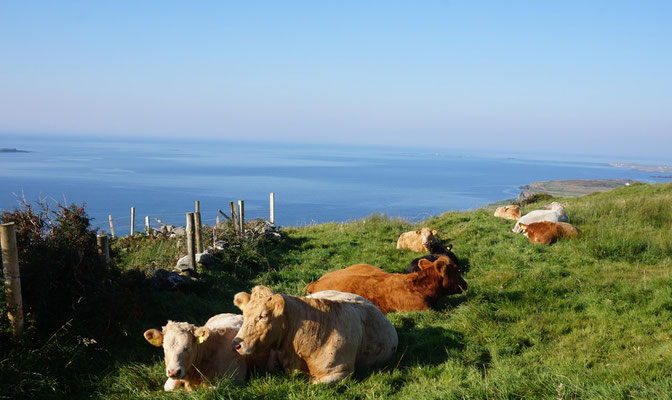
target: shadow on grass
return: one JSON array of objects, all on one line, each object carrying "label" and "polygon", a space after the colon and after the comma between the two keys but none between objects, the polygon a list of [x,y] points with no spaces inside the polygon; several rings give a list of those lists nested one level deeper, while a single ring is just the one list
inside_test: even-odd
[{"label": "shadow on grass", "polygon": [[416,320],[410,317],[401,317],[401,326],[397,328],[399,339],[398,351],[395,357],[397,361],[396,366],[401,366],[405,367],[423,365],[437,365],[445,362],[448,358],[464,349],[464,338],[462,333],[452,330],[435,326],[421,327],[416,326]]}]

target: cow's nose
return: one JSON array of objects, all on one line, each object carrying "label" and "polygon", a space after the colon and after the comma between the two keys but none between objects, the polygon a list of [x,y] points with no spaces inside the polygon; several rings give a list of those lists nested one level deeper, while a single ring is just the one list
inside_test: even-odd
[{"label": "cow's nose", "polygon": [[232,342],[232,348],[235,350],[239,350],[242,348],[242,344],[240,344],[244,341],[241,338],[235,337]]},{"label": "cow's nose", "polygon": [[171,378],[174,378],[179,376],[181,371],[181,368],[176,368],[178,369],[168,369],[167,372],[167,376]]}]

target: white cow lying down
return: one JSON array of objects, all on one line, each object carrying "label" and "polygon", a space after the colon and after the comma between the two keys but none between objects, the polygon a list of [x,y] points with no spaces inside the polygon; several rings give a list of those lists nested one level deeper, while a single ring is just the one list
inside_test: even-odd
[{"label": "white cow lying down", "polygon": [[266,367],[268,360],[268,354],[263,354],[258,357],[241,356],[233,350],[231,344],[243,323],[243,316],[235,314],[218,314],[209,319],[203,327],[197,327],[186,322],[179,322],[169,321],[160,331],[156,329],[150,329],[144,332],[145,339],[153,345],[164,349],[167,379],[164,385],[164,391],[170,391],[184,386],[187,391],[191,391],[195,386],[205,383],[213,384],[218,378],[229,377],[237,384],[243,383],[251,366]]},{"label": "white cow lying down", "polygon": [[564,209],[563,205],[557,202],[552,202],[548,210],[536,210],[532,211],[518,219],[512,231],[515,233],[521,233],[522,231],[519,225],[521,223],[528,225],[532,223],[545,221],[556,222],[569,222],[569,219]]}]

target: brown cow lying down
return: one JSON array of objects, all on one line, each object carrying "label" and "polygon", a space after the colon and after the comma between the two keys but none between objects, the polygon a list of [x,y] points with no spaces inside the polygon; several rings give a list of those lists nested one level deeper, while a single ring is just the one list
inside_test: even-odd
[{"label": "brown cow lying down", "polygon": [[242,357],[231,348],[231,343],[243,322],[243,315],[229,314],[218,314],[208,320],[203,327],[197,327],[189,323],[168,321],[161,331],[154,329],[150,329],[144,332],[144,337],[153,345],[164,349],[167,379],[164,385],[164,391],[170,391],[183,386],[188,392],[205,381],[212,383],[222,377],[230,377],[236,385],[244,382],[249,366],[265,366],[268,359],[268,354],[255,358]]},{"label": "brown cow lying down", "polygon": [[420,257],[416,258],[407,266],[406,273],[410,273],[420,271],[420,267],[418,266],[420,259],[425,259],[431,262],[436,261],[439,257],[444,256],[450,258],[451,262],[457,265],[458,264],[458,260],[454,253],[451,251],[453,246],[450,243],[447,248],[444,244],[438,241],[432,244],[431,243],[429,250],[430,254]]},{"label": "brown cow lying down", "polygon": [[515,220],[519,219],[522,215],[519,205],[508,205],[506,206],[502,206],[497,208],[493,216],[511,220]]},{"label": "brown cow lying down", "polygon": [[441,256],[434,263],[424,259],[419,260],[420,271],[408,274],[389,273],[379,268],[366,264],[359,264],[325,274],[318,280],[309,284],[305,289],[310,294],[326,290],[335,290],[357,294],[367,299],[377,306],[384,313],[395,311],[425,310],[430,308],[441,298],[446,295],[461,293],[467,288],[467,284],[462,278],[455,263],[445,256]]},{"label": "brown cow lying down", "polygon": [[421,252],[422,251],[429,251],[430,244],[440,241],[435,236],[438,232],[435,230],[431,230],[428,228],[422,228],[421,230],[405,232],[400,235],[397,242],[397,249],[407,248],[413,251]]},{"label": "brown cow lying down", "polygon": [[300,370],[310,375],[312,383],[334,383],[351,375],[356,368],[368,368],[374,364],[388,360],[396,351],[398,340],[395,328],[376,307],[365,300],[350,299],[353,295],[336,292],[335,300],[328,300],[333,295],[328,294],[323,298],[298,297],[273,293],[268,287],[258,286],[252,289],[251,295],[243,292],[236,294],[233,302],[243,311],[244,323],[233,342],[234,348],[243,356],[275,350],[285,371]]},{"label": "brown cow lying down", "polygon": [[532,242],[545,245],[553,243],[559,239],[564,237],[571,238],[577,237],[580,233],[580,230],[568,223],[562,222],[555,222],[544,221],[540,222],[532,223],[528,225],[521,223],[519,225],[524,235]]}]

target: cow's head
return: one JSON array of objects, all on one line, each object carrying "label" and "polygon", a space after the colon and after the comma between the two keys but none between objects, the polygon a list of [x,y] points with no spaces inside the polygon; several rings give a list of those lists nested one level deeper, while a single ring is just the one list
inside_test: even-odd
[{"label": "cow's head", "polygon": [[269,288],[262,286],[257,286],[252,289],[252,294],[241,292],[235,295],[234,304],[243,311],[243,324],[233,341],[233,347],[239,354],[246,355],[265,352],[271,349],[273,345],[279,342],[285,326],[285,317],[284,312],[285,300],[281,295],[273,293]]},{"label": "cow's head", "polygon": [[145,339],[154,346],[163,347],[164,351],[164,358],[166,366],[166,376],[170,378],[177,379],[184,377],[186,371],[196,359],[197,352],[196,347],[201,343],[206,340],[210,333],[209,329],[204,327],[197,328],[194,325],[183,322],[178,322],[168,321],[167,325],[163,327],[162,331],[155,329],[150,329],[144,332]]},{"label": "cow's head", "polygon": [[439,232],[436,230],[431,230],[428,228],[423,228],[415,232],[420,235],[422,240],[422,245],[427,251],[435,243],[439,242],[439,239],[435,236]]},{"label": "cow's head", "polygon": [[524,223],[519,223],[519,226],[523,235],[527,237],[528,235],[528,234],[527,230],[529,225],[523,224]]},{"label": "cow's head", "polygon": [[444,292],[449,295],[461,293],[467,289],[467,284],[461,276],[457,264],[452,261],[448,256],[441,256],[436,261],[432,262],[426,259],[420,259],[418,265],[421,270],[424,270],[430,268],[436,269],[436,270],[441,278],[441,286]]}]

